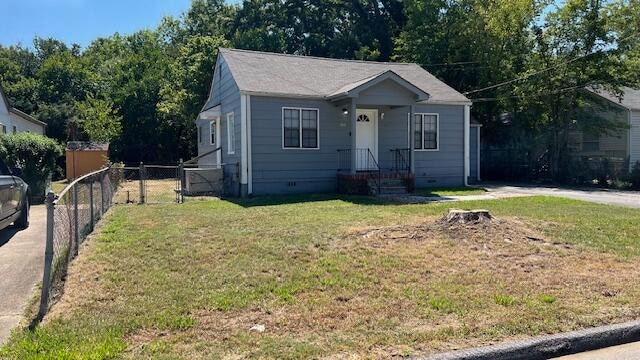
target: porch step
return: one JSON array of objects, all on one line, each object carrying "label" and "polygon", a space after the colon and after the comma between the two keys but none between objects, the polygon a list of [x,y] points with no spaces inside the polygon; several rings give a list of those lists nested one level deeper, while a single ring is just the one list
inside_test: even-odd
[{"label": "porch step", "polygon": [[405,186],[405,180],[400,178],[385,178],[381,179],[381,186],[386,187],[394,187]]},{"label": "porch step", "polygon": [[407,194],[408,192],[406,186],[402,185],[404,186],[381,186],[380,189],[380,194]]}]

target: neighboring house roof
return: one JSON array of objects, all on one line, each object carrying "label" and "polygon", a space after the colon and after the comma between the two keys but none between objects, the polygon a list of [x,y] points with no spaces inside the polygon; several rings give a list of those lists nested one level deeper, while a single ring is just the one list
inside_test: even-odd
[{"label": "neighboring house roof", "polygon": [[10,108],[10,112],[18,116],[23,119],[33,123],[41,126],[46,127],[47,124],[43,122],[38,120],[31,116],[15,108]]},{"label": "neighboring house roof", "polygon": [[28,121],[41,126],[46,127],[46,123],[43,122],[38,120],[31,116],[15,108],[11,107],[11,106],[5,94],[1,85],[0,83],[0,99],[5,103],[6,107],[10,113],[12,113],[21,118]]},{"label": "neighboring house roof", "polygon": [[244,92],[277,96],[330,98],[355,89],[381,76],[398,77],[422,94],[428,94],[428,99],[424,102],[435,103],[470,103],[470,100],[416,64],[410,63],[389,63],[314,57],[221,48],[220,52],[227,64],[240,90]]},{"label": "neighboring house roof", "polygon": [[67,143],[66,150],[77,151],[108,151],[109,147],[109,143],[99,143],[84,141],[71,141]]},{"label": "neighboring house roof", "polygon": [[622,98],[608,91],[600,89],[586,89],[589,91],[603,98],[608,100],[629,110],[640,111],[640,89],[634,89],[627,87],[622,87],[623,94]]}]

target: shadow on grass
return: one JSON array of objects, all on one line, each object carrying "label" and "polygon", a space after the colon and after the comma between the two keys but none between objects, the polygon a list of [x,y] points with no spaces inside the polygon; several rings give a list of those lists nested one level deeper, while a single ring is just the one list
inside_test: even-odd
[{"label": "shadow on grass", "polygon": [[358,205],[390,205],[390,203],[374,196],[359,196],[343,195],[332,193],[326,193],[322,194],[298,194],[254,196],[245,198],[225,198],[225,200],[240,206],[247,208],[251,207],[268,206],[305,203],[327,201],[335,201],[337,200],[347,202]]}]

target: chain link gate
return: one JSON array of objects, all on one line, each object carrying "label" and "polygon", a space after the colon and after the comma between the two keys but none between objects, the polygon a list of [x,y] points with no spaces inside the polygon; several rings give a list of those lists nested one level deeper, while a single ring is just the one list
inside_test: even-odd
[{"label": "chain link gate", "polygon": [[120,185],[114,197],[114,203],[121,204],[157,204],[181,202],[181,193],[182,189],[180,177],[180,165],[148,165],[141,163],[137,166],[126,166],[121,169],[121,174]]}]

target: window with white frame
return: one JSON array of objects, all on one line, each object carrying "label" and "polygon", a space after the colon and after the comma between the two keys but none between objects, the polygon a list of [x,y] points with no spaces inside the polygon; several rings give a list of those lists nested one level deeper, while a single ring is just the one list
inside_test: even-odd
[{"label": "window with white frame", "polygon": [[200,124],[197,128],[198,143],[202,143],[202,127]]},{"label": "window with white frame", "polygon": [[293,108],[287,108],[285,107],[282,114],[283,118],[283,148],[319,149],[319,109]]},{"label": "window with white frame", "polygon": [[226,122],[227,129],[227,148],[228,154],[234,154],[235,152],[235,126],[234,113],[233,112],[227,114],[227,124]]},{"label": "window with white frame", "polygon": [[2,134],[7,134],[7,130],[6,125],[2,124],[0,124],[0,130]]},{"label": "window with white frame", "polygon": [[216,145],[217,128],[217,120],[213,120],[209,122],[210,128],[210,145]]},{"label": "window with white frame", "polygon": [[415,133],[414,138],[414,148],[417,150],[439,150],[439,114],[416,113],[414,116],[414,129]]}]

